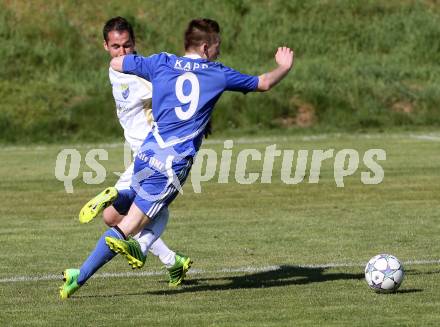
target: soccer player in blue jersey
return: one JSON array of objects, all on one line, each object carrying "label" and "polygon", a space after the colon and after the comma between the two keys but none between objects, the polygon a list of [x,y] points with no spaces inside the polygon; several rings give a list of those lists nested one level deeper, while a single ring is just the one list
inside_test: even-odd
[{"label": "soccer player in blue jersey", "polygon": [[286,47],[279,47],[275,55],[276,68],[270,72],[257,76],[246,75],[215,61],[220,52],[220,29],[218,23],[209,19],[195,19],[190,22],[185,33],[185,56],[181,57],[166,53],[157,54],[147,57],[128,55],[111,59],[111,67],[117,71],[140,76],[153,84],[153,115],[154,119],[153,132],[148,135],[136,157],[134,165],[134,174],[131,187],[136,191],[136,197],[128,213],[118,225],[106,231],[98,241],[97,246],[81,268],[79,275],[67,278],[64,288],[68,297],[72,294],[98,269],[113,257],[115,252],[123,254],[134,268],[139,264],[139,246],[131,238],[128,242],[126,238],[137,233],[147,224],[153,222],[159,211],[170,204],[178,194],[190,171],[193,159],[201,145],[204,132],[216,103],[224,91],[236,91],[245,93],[253,91],[268,91],[285,77],[293,66],[294,56],[293,51]]},{"label": "soccer player in blue jersey", "polygon": [[[119,122],[124,131],[125,140],[129,145],[135,156],[149,132],[150,133],[152,122],[151,106],[152,88],[151,83],[135,75],[124,74],[109,68],[109,77],[116,106],[116,111]],[[133,201],[135,194],[130,188],[133,171],[132,163],[121,176],[114,187],[108,187],[88,202],[80,211],[79,219],[81,223],[86,223],[94,219],[102,211],[104,222],[111,227],[117,225],[127,213]],[[148,249],[161,260],[168,270],[170,286],[178,286],[182,281],[191,262],[190,257],[171,251],[159,236],[166,226],[168,219],[168,211],[165,207],[156,219],[157,223],[152,226],[146,226],[144,230],[134,237],[140,244],[145,261]],[[124,17],[115,17],[108,20],[103,27],[104,48],[112,58],[128,54],[135,53],[135,35],[131,25]]]}]

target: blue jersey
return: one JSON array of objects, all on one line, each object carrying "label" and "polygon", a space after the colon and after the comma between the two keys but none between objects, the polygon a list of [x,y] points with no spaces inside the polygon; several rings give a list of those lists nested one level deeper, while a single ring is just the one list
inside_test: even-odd
[{"label": "blue jersey", "polygon": [[258,77],[243,74],[219,63],[200,58],[179,57],[168,53],[161,53],[146,57],[131,55],[125,56],[123,63],[123,72],[137,75],[153,83],[153,94],[152,98],[153,116],[155,121],[152,134],[151,132],[143,144],[155,142],[160,148],[173,147],[175,151],[191,156],[196,154],[201,144],[205,127],[209,120],[216,102],[224,91],[237,91],[245,93],[256,90],[258,83]]}]

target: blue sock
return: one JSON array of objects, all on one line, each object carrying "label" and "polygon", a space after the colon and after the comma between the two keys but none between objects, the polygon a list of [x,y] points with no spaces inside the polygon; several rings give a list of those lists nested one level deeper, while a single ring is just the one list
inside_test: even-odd
[{"label": "blue sock", "polygon": [[108,246],[105,241],[105,237],[114,237],[120,239],[124,238],[115,228],[111,228],[106,231],[101,237],[98,241],[95,248],[83,264],[80,269],[80,273],[77,282],[79,285],[83,285],[97,270],[109,261],[116,255]]}]

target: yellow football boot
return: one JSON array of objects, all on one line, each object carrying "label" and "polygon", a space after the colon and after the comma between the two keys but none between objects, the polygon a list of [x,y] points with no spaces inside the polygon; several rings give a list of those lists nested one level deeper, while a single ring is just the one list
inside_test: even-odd
[{"label": "yellow football boot", "polygon": [[114,187],[108,187],[103,191],[89,201],[81,210],[79,214],[79,219],[80,223],[87,223],[91,221],[115,200],[118,195],[118,190]]}]

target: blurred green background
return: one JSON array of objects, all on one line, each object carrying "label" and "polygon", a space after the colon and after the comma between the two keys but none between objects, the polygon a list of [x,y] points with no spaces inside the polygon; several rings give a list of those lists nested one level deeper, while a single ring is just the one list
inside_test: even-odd
[{"label": "blurred green background", "polygon": [[435,0],[417,1],[360,1],[356,0],[312,1],[254,1],[250,0],[218,1],[22,1],[0,0],[0,142],[110,141],[123,138],[117,119],[108,76],[109,58],[102,45],[102,27],[107,19],[119,15],[128,18],[134,26],[138,52],[145,55],[163,51],[181,54],[184,27],[191,18],[207,16],[218,21],[222,28],[222,50],[220,61],[247,74],[260,74],[274,67],[273,56],[277,46],[287,45],[295,49],[297,55],[294,72],[276,88],[265,94],[225,94],[219,102],[214,115],[214,133],[221,133],[233,130],[245,133],[254,133],[265,129],[287,133],[345,130],[351,131],[426,128],[435,128],[440,125],[440,2]]}]

